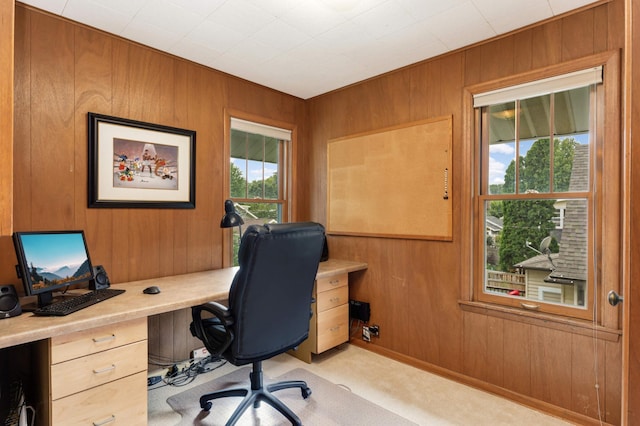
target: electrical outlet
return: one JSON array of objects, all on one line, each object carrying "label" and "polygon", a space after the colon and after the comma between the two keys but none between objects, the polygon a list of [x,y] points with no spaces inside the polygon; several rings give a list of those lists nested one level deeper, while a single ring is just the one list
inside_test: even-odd
[{"label": "electrical outlet", "polygon": [[364,327],[363,325],[362,336],[363,340],[367,342],[370,342],[371,338],[369,327],[365,325]]},{"label": "electrical outlet", "polygon": [[380,331],[379,326],[374,324],[368,327],[371,335],[376,336],[374,337],[379,337]]},{"label": "electrical outlet", "polygon": [[208,351],[205,347],[200,347],[202,348],[194,349],[192,352],[192,358],[196,359],[198,358],[202,358],[206,357],[210,355]]}]

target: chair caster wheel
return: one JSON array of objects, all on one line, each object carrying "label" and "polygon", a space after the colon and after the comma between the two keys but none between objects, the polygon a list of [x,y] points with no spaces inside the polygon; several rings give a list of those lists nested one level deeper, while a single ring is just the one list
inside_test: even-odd
[{"label": "chair caster wheel", "polygon": [[312,393],[312,391],[309,387],[301,389],[301,392],[303,399],[307,399]]},{"label": "chair caster wheel", "polygon": [[210,411],[210,410],[212,406],[212,402],[209,401],[202,404],[201,403],[201,407],[203,411]]}]

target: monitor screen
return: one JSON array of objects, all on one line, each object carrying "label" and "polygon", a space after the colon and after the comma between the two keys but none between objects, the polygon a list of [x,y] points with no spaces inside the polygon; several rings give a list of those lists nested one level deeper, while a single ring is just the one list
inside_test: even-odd
[{"label": "monitor screen", "polygon": [[93,277],[93,270],[83,230],[70,231],[15,232],[13,236],[14,244],[18,261],[17,270],[19,276],[22,280],[26,295],[38,295],[38,306],[42,306],[52,302],[53,291],[64,289],[71,285],[89,282]]}]

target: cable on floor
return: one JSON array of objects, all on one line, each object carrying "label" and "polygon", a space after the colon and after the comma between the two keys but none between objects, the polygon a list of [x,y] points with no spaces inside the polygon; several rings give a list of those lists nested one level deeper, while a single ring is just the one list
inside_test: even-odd
[{"label": "cable on floor", "polygon": [[[164,367],[169,367],[169,372],[156,383],[148,386],[148,391],[153,390],[168,386],[173,386],[177,387],[184,386],[194,381],[198,375],[211,372],[221,367],[226,364],[226,360],[219,358],[214,358],[210,355],[206,357],[197,359],[189,359],[182,362],[164,365]],[[178,364],[190,363],[188,366],[180,370]]]}]

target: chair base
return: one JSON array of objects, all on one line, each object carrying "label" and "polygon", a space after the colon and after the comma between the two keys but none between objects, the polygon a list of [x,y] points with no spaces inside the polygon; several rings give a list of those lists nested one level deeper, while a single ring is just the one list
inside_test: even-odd
[{"label": "chair base", "polygon": [[231,426],[235,424],[248,408],[252,405],[258,409],[261,400],[273,407],[282,414],[294,425],[298,426],[302,425],[300,420],[288,407],[272,394],[272,392],[292,388],[300,388],[302,397],[306,399],[313,393],[305,381],[284,381],[271,384],[265,387],[263,386],[262,367],[261,362],[254,362],[251,374],[250,372],[251,387],[227,389],[221,390],[200,396],[200,407],[205,411],[209,411],[212,406],[212,400],[225,397],[243,397],[242,401],[226,423],[227,426]]}]

